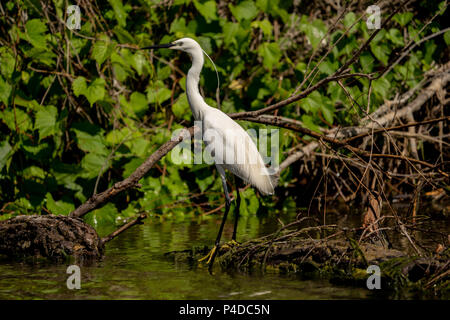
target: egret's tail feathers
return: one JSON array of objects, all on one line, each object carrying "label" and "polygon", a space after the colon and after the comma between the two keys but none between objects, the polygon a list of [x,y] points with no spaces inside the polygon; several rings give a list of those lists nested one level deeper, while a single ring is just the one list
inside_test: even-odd
[{"label": "egret's tail feathers", "polygon": [[250,183],[255,187],[264,195],[270,195],[274,194],[275,187],[277,186],[279,178],[278,172],[271,174],[267,168],[259,166],[255,166],[255,170],[254,174],[250,175],[251,176]]}]

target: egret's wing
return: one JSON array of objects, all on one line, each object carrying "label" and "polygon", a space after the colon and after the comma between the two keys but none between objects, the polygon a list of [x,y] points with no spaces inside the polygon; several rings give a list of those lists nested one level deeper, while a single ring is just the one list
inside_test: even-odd
[{"label": "egret's wing", "polygon": [[255,144],[249,135],[243,128],[224,113],[217,109],[212,109],[204,116],[203,127],[204,140],[208,150],[212,150],[217,165],[221,165],[243,180],[253,185],[261,192],[265,194],[272,194],[274,191],[274,183]]}]

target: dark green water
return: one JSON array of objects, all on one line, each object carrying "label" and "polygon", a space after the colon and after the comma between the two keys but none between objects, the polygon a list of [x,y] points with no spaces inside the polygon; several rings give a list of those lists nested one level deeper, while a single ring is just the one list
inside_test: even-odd
[{"label": "dark green water", "polygon": [[[66,285],[67,275],[66,271],[68,264],[55,265],[43,263],[33,265],[25,263],[0,261],[0,299],[349,299],[367,298],[370,294],[369,289],[331,286],[328,281],[302,280],[295,276],[261,275],[257,276],[223,273],[218,270],[212,275],[204,268],[193,269],[186,265],[177,265],[163,256],[165,252],[188,249],[195,245],[211,245],[216,234],[220,221],[215,218],[206,221],[158,222],[149,220],[144,224],[129,230],[108,244],[104,260],[93,265],[81,267],[81,290],[69,290]],[[269,233],[278,227],[276,220],[265,218],[253,217],[240,220],[239,241]],[[224,232],[224,239],[230,239],[232,230],[229,222]]]},{"label": "dark green water", "polygon": [[[365,299],[374,297],[374,293],[368,289],[333,285],[324,280],[303,280],[294,275],[282,276],[273,274],[251,275],[236,273],[231,274],[222,272],[217,268],[213,275],[209,274],[206,268],[192,268],[185,264],[176,264],[163,255],[169,251],[190,249],[194,246],[212,245],[220,223],[220,216],[192,220],[188,219],[176,222],[161,222],[148,218],[143,225],[135,226],[107,244],[104,260],[89,266],[81,266],[81,290],[69,290],[66,285],[68,264],[58,264],[42,263],[32,264],[0,260],[0,299]],[[243,241],[272,233],[280,227],[279,218],[284,224],[293,221],[296,213],[265,217],[250,216],[240,219],[238,233],[238,241]],[[360,225],[361,213],[346,213],[339,208],[339,214],[329,214],[325,223],[334,223],[349,227]],[[447,220],[435,220],[428,226],[434,229],[450,230]],[[230,218],[224,230],[223,241],[229,241],[232,233],[232,222]],[[402,247],[405,240],[393,238],[398,247]],[[100,236],[108,234],[114,229],[106,230],[99,229]],[[389,296],[377,291],[377,297]],[[417,234],[418,237],[423,239],[428,236]]]}]

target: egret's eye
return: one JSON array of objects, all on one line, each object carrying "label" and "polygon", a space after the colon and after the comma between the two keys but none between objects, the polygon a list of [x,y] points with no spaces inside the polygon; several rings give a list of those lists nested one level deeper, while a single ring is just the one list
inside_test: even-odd
[{"label": "egret's eye", "polygon": [[182,46],[183,44],[183,42],[178,42],[177,44],[178,46]]}]

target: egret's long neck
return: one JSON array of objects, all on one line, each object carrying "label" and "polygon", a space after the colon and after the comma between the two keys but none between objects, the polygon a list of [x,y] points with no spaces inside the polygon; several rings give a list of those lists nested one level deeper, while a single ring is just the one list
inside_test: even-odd
[{"label": "egret's long neck", "polygon": [[194,54],[191,54],[192,60],[192,65],[188,72],[186,82],[186,92],[189,104],[195,120],[202,120],[203,118],[205,109],[208,108],[204,100],[199,91],[199,86],[200,75],[204,62],[203,53],[200,48],[199,52],[195,52]]}]

